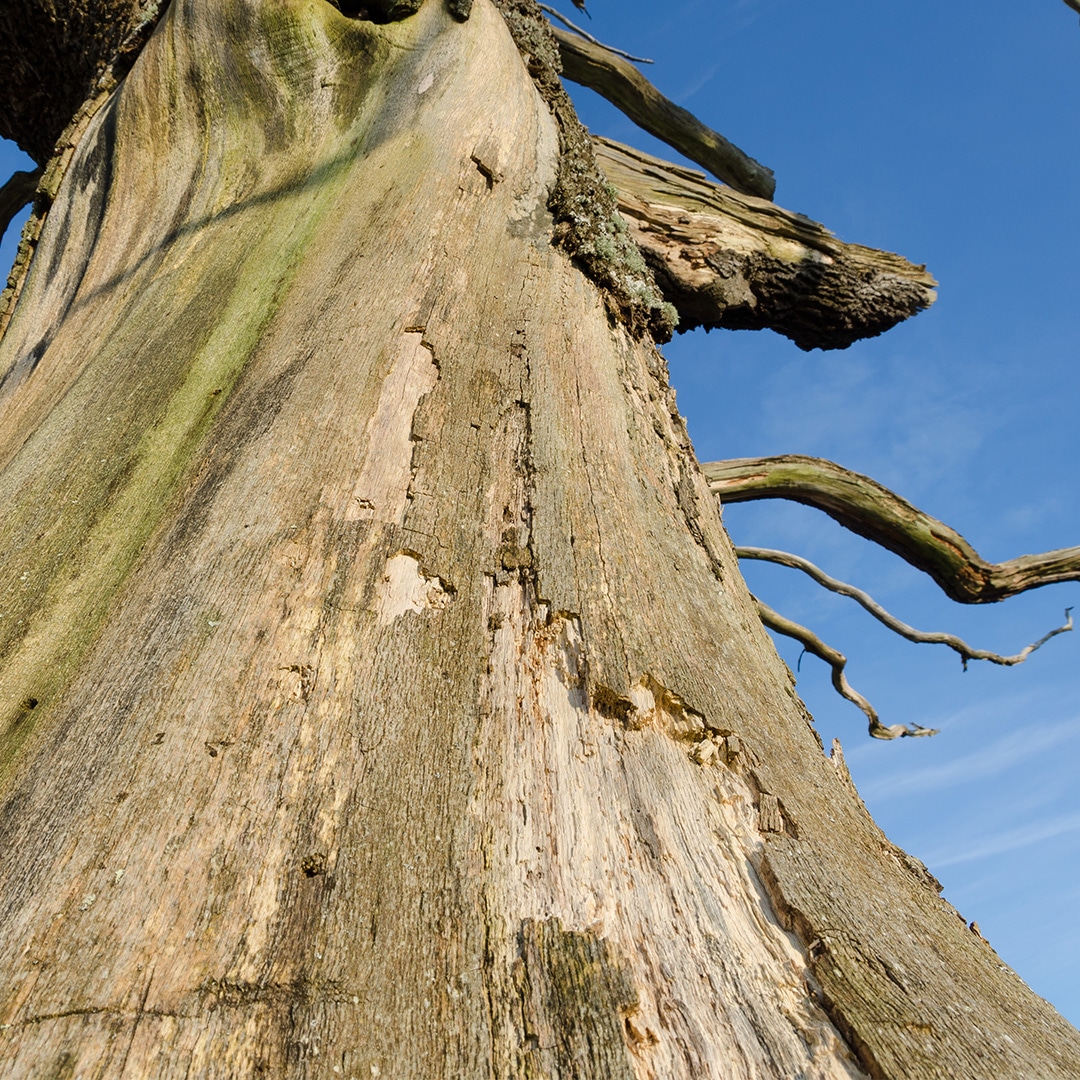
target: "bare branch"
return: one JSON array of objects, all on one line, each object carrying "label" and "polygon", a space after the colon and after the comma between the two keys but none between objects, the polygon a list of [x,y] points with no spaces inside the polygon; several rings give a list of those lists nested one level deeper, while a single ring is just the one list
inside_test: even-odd
[{"label": "bare branch", "polygon": [[774,631],[799,641],[807,651],[829,664],[832,670],[832,684],[839,694],[856,705],[869,719],[869,732],[872,737],[888,740],[906,736],[910,737],[929,736],[937,734],[937,730],[916,725],[910,726],[900,724],[888,726],[883,725],[873,707],[866,698],[851,687],[844,673],[847,660],[842,653],[821,641],[811,630],[781,615],[755,597],[754,601],[763,624]]},{"label": "bare branch", "polygon": [[1005,666],[1013,666],[1024,662],[1030,655],[1053,637],[1073,629],[1072,608],[1065,609],[1066,622],[1014,655],[1004,656],[990,651],[973,648],[957,636],[948,633],[919,631],[893,616],[864,591],[830,576],[813,563],[795,554],[777,550],[755,547],[736,547],[738,558],[767,561],[803,571],[826,589],[853,599],[888,628],[906,639],[916,643],[942,644],[956,651],[961,656],[965,669],[969,660],[982,660]]},{"label": "bare branch", "polygon": [[653,64],[653,60],[635,56],[629,53],[606,44],[600,41],[556,10],[543,3],[537,4],[541,10],[562,23],[573,32],[587,41],[629,61],[636,63]]},{"label": "bare branch", "polygon": [[925,269],[891,253],[842,242],[820,224],[761,199],[713,183],[695,170],[675,165],[610,140],[593,137],[597,161],[617,190],[619,207],[632,236],[648,262],[666,299],[678,309],[681,331],[700,326],[736,329],[771,329],[792,339],[801,348],[843,348],[855,341],[881,333],[933,304],[935,280]]},{"label": "bare branch", "polygon": [[4,234],[14,218],[22,209],[32,201],[43,171],[39,168],[32,171],[16,171],[0,189],[0,237]]},{"label": "bare branch", "polygon": [[704,464],[702,468],[710,487],[723,503],[780,497],[818,508],[852,531],[888,549],[932,577],[948,596],[961,603],[985,603],[999,601],[1033,588],[1068,581],[1080,581],[1080,546],[1033,555],[1026,555],[995,565],[984,560],[958,532],[922,511],[872,479],[823,459],[799,455],[785,455],[775,457],[735,459]]},{"label": "bare branch", "polygon": [[737,190],[749,194],[771,199],[775,189],[774,174],[688,112],[665,97],[631,64],[602,47],[554,27],[553,32],[558,43],[565,77],[602,95],[646,131],[667,143]]}]

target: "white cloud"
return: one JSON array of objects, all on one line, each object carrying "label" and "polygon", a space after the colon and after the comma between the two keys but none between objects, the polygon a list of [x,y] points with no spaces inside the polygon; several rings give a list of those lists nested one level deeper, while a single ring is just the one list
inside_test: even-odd
[{"label": "white cloud", "polygon": [[1029,846],[1071,832],[1080,831],[1080,813],[1003,831],[987,837],[968,846],[951,846],[922,856],[924,860],[933,870],[995,856],[1005,852]]}]

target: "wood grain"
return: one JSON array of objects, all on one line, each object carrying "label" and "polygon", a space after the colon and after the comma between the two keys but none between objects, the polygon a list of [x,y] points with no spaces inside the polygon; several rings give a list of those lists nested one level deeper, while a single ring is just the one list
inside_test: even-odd
[{"label": "wood grain", "polygon": [[175,0],[126,81],[92,121],[58,192],[0,354],[0,739],[0,1061],[5,1076],[302,1077],[633,1077],[1075,1076],[1080,1037],[1001,964],[871,824],[844,774],[826,757],[756,616],[670,392],[662,356],[613,322],[595,286],[554,247],[546,199],[557,165],[558,132],[493,4],[478,0],[465,24],[430,2],[409,20],[375,27],[314,0]]}]

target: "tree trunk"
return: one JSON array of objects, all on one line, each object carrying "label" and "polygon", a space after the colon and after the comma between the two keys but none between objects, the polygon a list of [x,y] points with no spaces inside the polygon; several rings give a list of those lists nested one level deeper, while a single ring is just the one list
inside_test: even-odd
[{"label": "tree trunk", "polygon": [[827,758],[751,605],[653,344],[622,326],[602,291],[553,246],[548,201],[567,142],[491,0],[460,23],[430,0],[413,17],[380,25],[348,18],[321,0],[175,0],[126,80],[90,123],[52,207],[0,354],[0,544],[6,569],[0,584],[0,838],[0,1059],[5,1077],[905,1077],[1076,1076],[1080,1039],[939,897],[927,872],[888,843],[861,806],[838,752]]}]

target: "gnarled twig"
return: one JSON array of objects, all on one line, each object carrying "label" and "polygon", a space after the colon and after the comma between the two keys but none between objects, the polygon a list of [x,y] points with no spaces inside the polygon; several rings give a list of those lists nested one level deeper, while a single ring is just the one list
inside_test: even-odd
[{"label": "gnarled twig", "polygon": [[813,563],[792,553],[771,549],[741,546],[736,548],[738,558],[767,561],[803,571],[826,589],[853,599],[883,624],[906,639],[916,643],[942,644],[956,651],[961,657],[965,669],[969,660],[982,660],[1004,666],[1013,666],[1024,662],[1030,655],[1053,637],[1073,629],[1072,608],[1065,609],[1066,622],[1014,655],[1004,656],[987,650],[975,649],[958,637],[949,633],[919,631],[892,615],[864,591],[830,576]]},{"label": "gnarled twig", "polygon": [[851,687],[844,673],[847,658],[837,650],[827,645],[809,629],[781,615],[754,597],[759,616],[766,627],[800,642],[806,650],[829,664],[832,670],[832,684],[839,694],[856,705],[868,718],[870,736],[880,739],[889,740],[901,737],[916,737],[936,735],[938,730],[915,725],[883,725],[873,707],[866,698]]},{"label": "gnarled twig", "polygon": [[850,530],[890,550],[932,577],[948,596],[962,603],[997,602],[1027,590],[1059,582],[1080,580],[1080,546],[1034,555],[1026,555],[995,565],[984,560],[958,532],[917,508],[872,479],[823,459],[797,455],[737,459],[703,464],[703,471],[711,488],[724,503],[769,498],[784,498],[821,509]]},{"label": "gnarled twig", "polygon": [[39,168],[31,171],[16,171],[0,189],[0,237],[6,232],[12,220],[33,198],[43,171]]},{"label": "gnarled twig", "polygon": [[545,13],[559,21],[574,33],[591,43],[607,50],[615,55],[635,63],[652,64],[653,60],[636,56],[601,42],[582,28],[574,23],[564,15],[546,4],[539,3],[538,7]]},{"label": "gnarled twig", "polygon": [[711,182],[700,172],[667,162],[610,140],[593,137],[595,157],[617,192],[619,209],[666,299],[678,309],[681,331],[700,326],[739,329],[771,329],[792,339],[801,348],[844,348],[856,340],[879,334],[933,304],[935,280],[924,268],[894,254],[840,241],[825,226],[766,201]]},{"label": "gnarled twig", "polygon": [[754,160],[722,136],[705,125],[689,112],[667,99],[630,63],[601,46],[593,44],[554,26],[553,31],[558,44],[565,77],[602,95],[646,131],[667,143],[739,191],[771,199],[775,189],[775,181],[772,171]]}]

